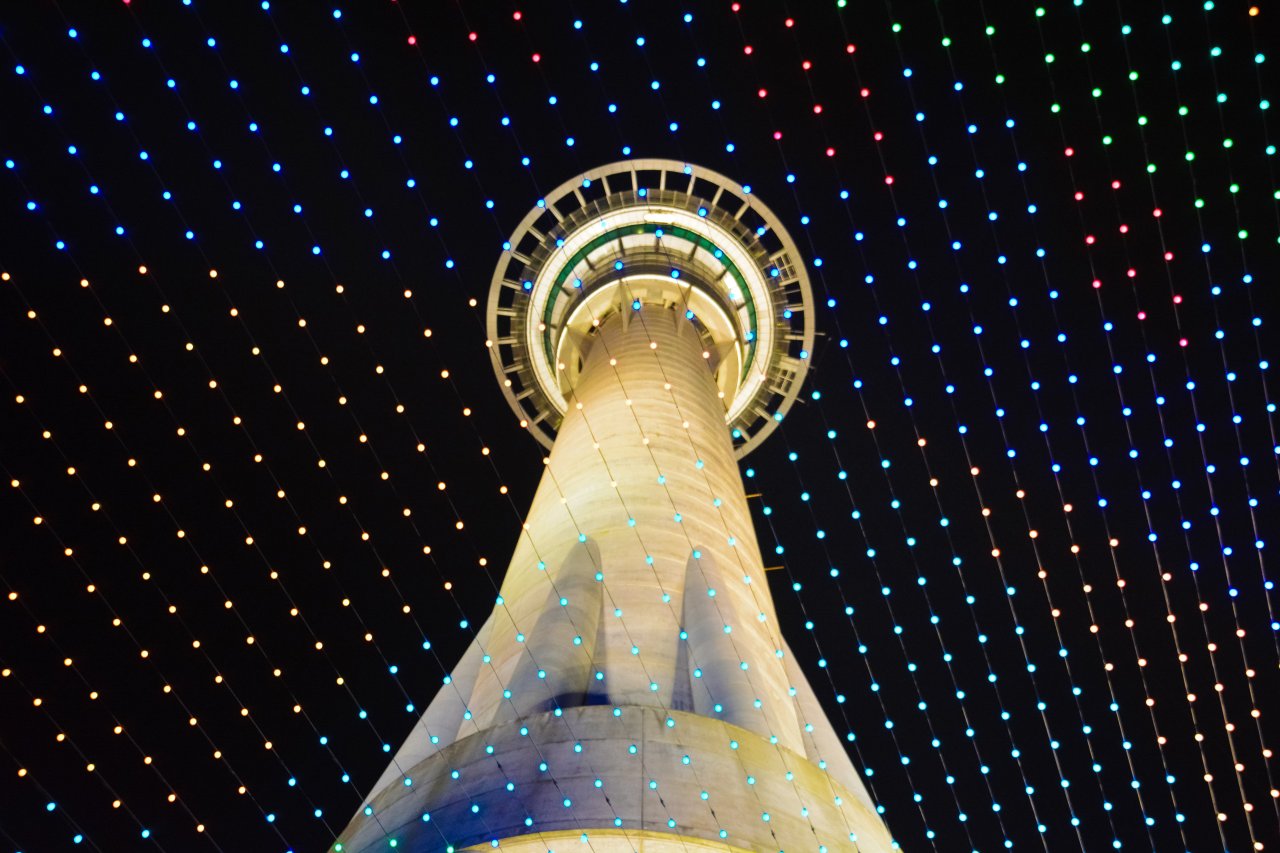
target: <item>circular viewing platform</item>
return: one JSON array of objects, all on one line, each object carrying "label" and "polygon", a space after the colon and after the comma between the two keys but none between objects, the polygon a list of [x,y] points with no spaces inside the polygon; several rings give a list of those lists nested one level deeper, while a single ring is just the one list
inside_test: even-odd
[{"label": "circular viewing platform", "polygon": [[681,310],[697,331],[725,408],[725,418],[739,459],[756,447],[780,421],[795,400],[812,351],[814,334],[810,283],[798,250],[776,215],[751,194],[751,189],[710,170],[668,159],[616,161],[556,187],[525,216],[504,248],[492,280],[487,309],[487,344],[503,393],[522,423],[545,447],[551,447],[590,342],[603,321],[614,313],[638,311],[642,305],[661,305]]}]

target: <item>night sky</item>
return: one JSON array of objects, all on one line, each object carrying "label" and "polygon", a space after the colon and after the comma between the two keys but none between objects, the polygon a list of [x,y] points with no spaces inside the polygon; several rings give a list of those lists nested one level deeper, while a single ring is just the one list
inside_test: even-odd
[{"label": "night sky", "polygon": [[543,193],[597,165],[629,157],[665,157],[709,167],[740,181],[783,218],[810,266],[819,336],[801,401],[743,468],[784,631],[905,850],[1278,850],[1280,628],[1275,589],[1280,458],[1275,371],[1280,202],[1276,8],[1239,1],[797,2],[298,0],[7,2],[0,14],[0,496],[0,842],[5,850],[322,851],[343,827],[491,609],[544,455],[502,399],[485,346],[483,304],[504,239]]}]

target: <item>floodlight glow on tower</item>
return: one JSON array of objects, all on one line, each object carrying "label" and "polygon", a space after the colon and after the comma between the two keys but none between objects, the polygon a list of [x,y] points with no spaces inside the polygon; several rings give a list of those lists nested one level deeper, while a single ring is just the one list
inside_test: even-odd
[{"label": "floodlight glow on tower", "polygon": [[800,254],[776,217],[745,188],[710,170],[666,160],[633,160],[598,168],[548,194],[519,225],[497,265],[488,302],[488,347],[502,388],[518,419],[550,452],[493,612],[332,850],[339,851],[597,851],[882,851],[896,847],[780,631],[736,461],[774,430],[796,398],[813,342],[812,297]]}]

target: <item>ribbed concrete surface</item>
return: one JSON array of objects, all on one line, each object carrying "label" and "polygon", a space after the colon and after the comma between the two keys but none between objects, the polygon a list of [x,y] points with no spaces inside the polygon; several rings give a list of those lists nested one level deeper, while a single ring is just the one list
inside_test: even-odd
[{"label": "ribbed concrete surface", "polygon": [[[634,727],[649,719],[667,736],[666,719],[678,720],[680,750],[709,774],[695,785],[681,763],[652,767],[665,809],[703,817],[677,818],[680,833],[717,841],[719,830],[763,823],[765,834],[749,833],[746,850],[889,849],[889,841],[849,760],[780,634],[724,416],[725,409],[692,325],[676,310],[647,306],[608,318],[594,339],[502,587],[501,602],[371,795],[343,838],[345,851],[387,848],[387,835],[412,831],[411,851],[442,850],[475,832],[472,842],[504,837],[491,822],[495,810],[519,822],[498,821],[504,833],[521,834],[526,815],[539,828],[579,829],[629,827],[657,828],[645,789],[649,760],[628,763],[629,744],[666,742]],[[727,749],[727,725],[741,727],[758,771],[748,786],[743,751]],[[541,754],[584,743],[551,763],[552,782],[537,770]],[[577,786],[586,785],[566,809],[555,785]],[[477,768],[455,780],[446,772],[462,762]],[[463,814],[478,797],[489,819]],[[610,806],[588,806],[602,797],[593,780],[600,778]],[[537,780],[539,793],[531,798],[520,790]],[[504,785],[518,779],[515,801]],[[708,824],[708,802],[720,803]]]},{"label": "ribbed concrete surface", "polygon": [[[639,850],[625,845],[626,836],[606,835],[608,829],[641,830],[728,844],[747,851],[889,851],[892,845],[879,818],[856,797],[807,759],[752,733],[707,717],[646,707],[583,706],[527,719],[519,726],[504,726],[461,740],[407,771],[413,785],[390,785],[371,802],[378,819],[353,822],[342,851],[387,851],[393,838],[398,851],[443,851],[474,846],[492,849],[494,839],[505,849],[507,839],[539,833],[575,833],[577,850]],[[597,848],[595,833],[615,841]],[[580,844],[584,832],[592,846]]]}]

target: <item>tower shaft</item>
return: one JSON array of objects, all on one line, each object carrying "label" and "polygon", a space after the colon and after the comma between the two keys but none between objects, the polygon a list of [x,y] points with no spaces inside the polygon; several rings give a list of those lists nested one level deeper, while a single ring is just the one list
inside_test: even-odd
[{"label": "tower shaft", "polygon": [[510,850],[617,850],[888,850],[892,844],[847,756],[781,635],[725,419],[726,405],[711,374],[717,353],[706,350],[697,325],[680,310],[648,304],[609,314],[580,346],[583,362],[493,613],[340,840],[344,851],[386,850],[430,851],[498,846]]},{"label": "tower shaft", "polygon": [[[696,328],[677,311],[647,306],[610,316],[591,345],[528,518],[529,534],[521,538],[503,590],[515,621],[524,627],[558,597],[559,576],[582,547],[594,552],[605,580],[590,592],[599,597],[603,612],[594,648],[576,650],[580,659],[595,658],[603,679],[561,686],[566,693],[587,691],[595,702],[672,707],[710,716],[718,702],[721,718],[766,735],[774,729],[786,747],[802,748],[785,676],[773,653],[779,646],[771,599],[717,391]],[[504,645],[517,629],[510,621],[495,626],[496,645]],[[540,559],[555,568],[551,581],[535,568]],[[687,587],[698,587],[699,598],[684,596]],[[499,678],[506,676],[502,665],[493,668]],[[700,666],[702,678],[690,676]]]}]

